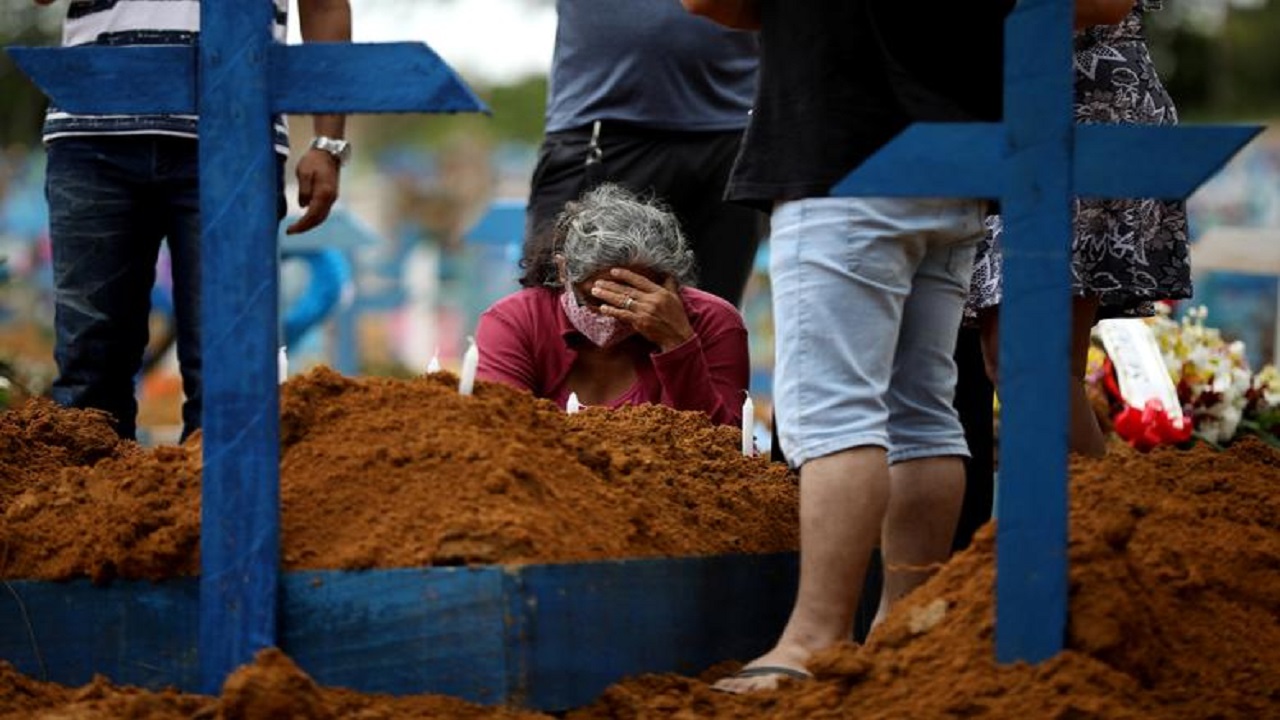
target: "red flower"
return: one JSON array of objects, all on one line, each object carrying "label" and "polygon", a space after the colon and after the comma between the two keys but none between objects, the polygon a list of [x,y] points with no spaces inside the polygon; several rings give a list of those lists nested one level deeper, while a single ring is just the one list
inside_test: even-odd
[{"label": "red flower", "polygon": [[1122,401],[1122,396],[1119,389],[1117,376],[1112,362],[1108,356],[1103,362],[1103,385],[1109,395],[1112,399]]},{"label": "red flower", "polygon": [[1172,419],[1159,400],[1151,398],[1141,410],[1127,405],[1114,419],[1115,431],[1129,444],[1140,451],[1146,452],[1161,444],[1179,444],[1191,438],[1193,423],[1186,417]]}]

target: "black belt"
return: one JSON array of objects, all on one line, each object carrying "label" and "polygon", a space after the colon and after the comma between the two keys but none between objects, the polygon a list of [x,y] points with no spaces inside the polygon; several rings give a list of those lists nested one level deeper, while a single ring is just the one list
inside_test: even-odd
[{"label": "black belt", "polygon": [[595,125],[599,124],[598,138],[609,136],[652,137],[662,137],[740,133],[742,129],[710,130],[685,130],[660,128],[633,122],[610,119],[603,119],[572,128],[547,133],[547,137],[557,137],[590,138],[595,132]]}]

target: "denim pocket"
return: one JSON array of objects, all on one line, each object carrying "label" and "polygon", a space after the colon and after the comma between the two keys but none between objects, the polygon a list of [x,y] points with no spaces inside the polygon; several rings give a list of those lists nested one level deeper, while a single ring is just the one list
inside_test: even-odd
[{"label": "denim pocket", "polygon": [[814,224],[825,221],[838,236],[837,241],[844,244],[844,270],[853,279],[895,294],[907,294],[911,288],[911,277],[924,255],[925,250],[921,234],[911,232],[892,211],[894,207],[889,205],[886,213],[886,202],[879,199],[853,199],[825,209],[825,217],[815,218]]}]

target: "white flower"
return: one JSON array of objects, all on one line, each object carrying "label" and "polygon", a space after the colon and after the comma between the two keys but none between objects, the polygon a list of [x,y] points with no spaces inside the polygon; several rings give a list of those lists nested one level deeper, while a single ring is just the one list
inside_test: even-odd
[{"label": "white flower", "polygon": [[1236,407],[1232,406],[1225,409],[1222,414],[1221,427],[1221,436],[1228,439],[1232,439],[1235,435],[1242,417],[1242,410]]},{"label": "white flower", "polygon": [[1223,442],[1223,431],[1220,421],[1213,419],[1202,419],[1197,425],[1194,434],[1211,443],[1220,444]]},{"label": "white flower", "polygon": [[1217,359],[1208,347],[1202,345],[1193,348],[1185,355],[1185,360],[1198,367],[1207,367]]},{"label": "white flower", "polygon": [[1280,371],[1273,365],[1266,365],[1254,379],[1254,387],[1261,391],[1263,401],[1268,409],[1280,407]]},{"label": "white flower", "polygon": [[[1280,370],[1270,365],[1255,376],[1249,366],[1244,342],[1224,340],[1219,329],[1205,326],[1208,310],[1203,306],[1191,307],[1177,320],[1172,319],[1170,306],[1158,305],[1156,315],[1147,319],[1171,379],[1183,395],[1182,400],[1195,407],[1195,434],[1218,445],[1233,441],[1248,408],[1251,413],[1280,410]],[[1249,395],[1258,396],[1259,402],[1249,408]],[[1206,406],[1206,393],[1212,393],[1214,404]]]}]

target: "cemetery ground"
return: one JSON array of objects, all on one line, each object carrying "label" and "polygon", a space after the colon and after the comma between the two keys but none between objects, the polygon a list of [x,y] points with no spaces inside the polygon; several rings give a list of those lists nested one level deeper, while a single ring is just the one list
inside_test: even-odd
[{"label": "cemetery ground", "polygon": [[[974,543],[903,603],[865,646],[840,646],[816,659],[814,681],[788,683],[776,691],[746,698],[713,692],[708,684],[750,657],[726,657],[703,672],[626,677],[568,716],[574,718],[1044,717],[1063,718],[1280,718],[1280,453],[1247,438],[1220,452],[1201,445],[1141,454],[1117,441],[1106,459],[1071,461],[1070,612],[1065,652],[1038,666],[994,662],[994,525],[981,529]],[[473,398],[460,397],[448,372],[408,380],[350,379],[317,369],[282,387],[282,541],[284,569],[293,570],[577,563],[595,559],[777,553],[796,549],[795,479],[778,466],[740,455],[734,429],[712,427],[699,417],[658,407],[567,415],[548,403],[483,382]],[[198,572],[200,438],[179,447],[147,449],[114,440],[100,417],[36,401],[0,417],[0,578],[55,581],[87,576],[104,588],[131,578],[159,581]],[[320,686],[282,652],[267,651],[231,676],[218,697],[115,686],[108,677],[70,688],[0,666],[0,718],[507,718],[536,716],[531,710],[473,704],[431,693],[395,697]],[[612,638],[588,634],[578,653],[603,653]],[[21,622],[11,598],[1,597],[6,622]]]}]

